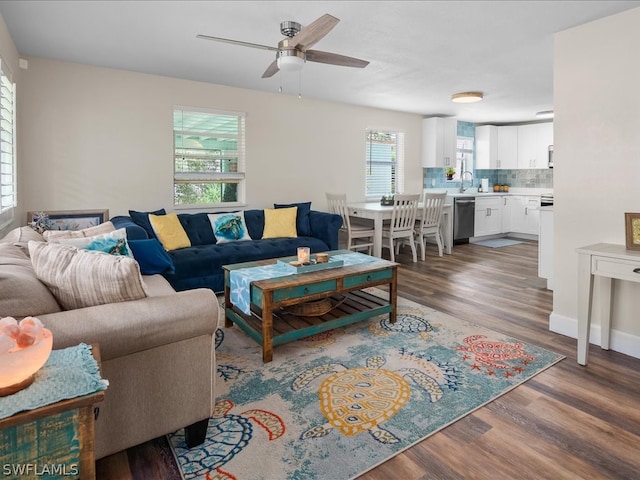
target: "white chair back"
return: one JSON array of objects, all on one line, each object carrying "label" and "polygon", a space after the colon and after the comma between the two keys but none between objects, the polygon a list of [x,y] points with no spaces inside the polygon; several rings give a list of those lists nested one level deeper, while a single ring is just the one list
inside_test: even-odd
[{"label": "white chair back", "polygon": [[420,194],[395,194],[392,217],[389,228],[392,237],[398,238],[397,233],[409,231],[413,232],[417,213],[417,209],[420,198]]},{"label": "white chair back", "polygon": [[349,220],[347,208],[347,198],[346,194],[342,194],[326,193],[326,198],[329,212],[331,213],[340,215],[342,218],[342,228],[348,229],[349,224]]},{"label": "white chair back", "polygon": [[423,202],[421,219],[419,221],[421,226],[420,230],[431,227],[439,227],[441,222],[442,214],[447,194],[446,192],[438,193],[429,192],[425,191],[423,194]]}]

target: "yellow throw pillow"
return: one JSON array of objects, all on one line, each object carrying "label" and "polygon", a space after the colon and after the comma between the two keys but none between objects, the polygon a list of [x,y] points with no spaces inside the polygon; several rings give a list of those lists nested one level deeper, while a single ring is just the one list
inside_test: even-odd
[{"label": "yellow throw pillow", "polygon": [[297,211],[297,207],[290,207],[292,208],[264,209],[265,223],[262,239],[269,238],[297,237],[296,223]]},{"label": "yellow throw pillow", "polygon": [[165,250],[169,251],[182,248],[190,247],[191,243],[185,231],[180,222],[176,213],[172,213],[164,215],[157,215],[149,214],[149,220],[156,235],[162,244]]}]

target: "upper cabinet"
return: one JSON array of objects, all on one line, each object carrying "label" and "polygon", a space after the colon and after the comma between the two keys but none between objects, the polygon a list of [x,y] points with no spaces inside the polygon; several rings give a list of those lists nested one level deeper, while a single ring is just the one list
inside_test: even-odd
[{"label": "upper cabinet", "polygon": [[498,145],[497,152],[497,168],[504,169],[514,169],[518,168],[518,127],[512,126],[502,126],[498,128],[498,136],[497,141]]},{"label": "upper cabinet", "polygon": [[536,124],[522,125],[517,127],[518,168],[523,169],[536,169],[548,168],[548,147],[553,144],[553,122]]},{"label": "upper cabinet", "polygon": [[452,118],[434,117],[423,119],[422,146],[422,166],[428,168],[455,166],[456,162],[457,119]]},{"label": "upper cabinet", "polygon": [[498,127],[492,125],[476,126],[475,137],[476,144],[475,153],[475,169],[498,169]]},{"label": "upper cabinet", "polygon": [[549,146],[553,144],[553,122],[515,126],[501,126],[485,125],[476,127],[476,169],[521,169],[548,168],[548,156]]}]

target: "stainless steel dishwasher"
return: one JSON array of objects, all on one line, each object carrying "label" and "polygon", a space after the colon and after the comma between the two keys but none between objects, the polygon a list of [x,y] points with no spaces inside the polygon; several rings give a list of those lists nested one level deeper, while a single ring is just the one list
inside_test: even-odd
[{"label": "stainless steel dishwasher", "polygon": [[474,237],[475,207],[475,197],[454,197],[453,231],[453,237],[454,243],[468,243],[470,237]]}]

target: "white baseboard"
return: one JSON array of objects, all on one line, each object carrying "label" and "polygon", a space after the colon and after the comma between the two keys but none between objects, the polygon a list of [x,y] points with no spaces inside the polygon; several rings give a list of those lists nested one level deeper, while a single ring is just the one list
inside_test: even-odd
[{"label": "white baseboard", "polygon": [[[640,358],[640,336],[638,336],[612,329],[610,343],[610,349],[636,358]],[[577,320],[572,318],[560,315],[552,312],[549,318],[549,330],[573,338],[577,338]],[[590,332],[590,344],[601,345],[601,329],[600,325],[591,325]]]}]

